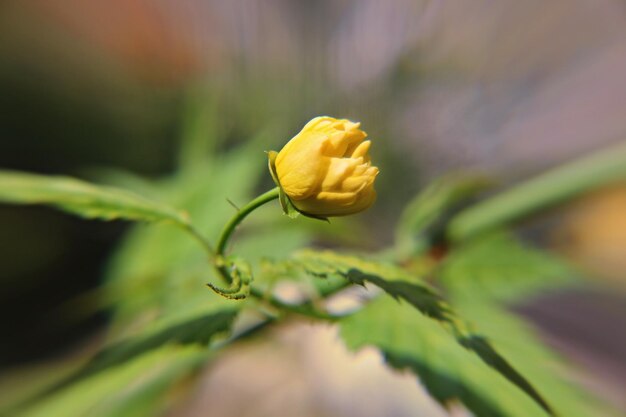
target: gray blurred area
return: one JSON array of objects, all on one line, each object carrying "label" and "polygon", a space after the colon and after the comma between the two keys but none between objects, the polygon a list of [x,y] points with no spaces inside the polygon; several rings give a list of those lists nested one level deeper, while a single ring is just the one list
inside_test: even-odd
[{"label": "gray blurred area", "polygon": [[[0,167],[83,176],[104,165],[152,177],[172,172],[177,164],[175,152],[185,97],[198,91],[211,100],[225,148],[269,126],[278,126],[285,135],[268,144],[268,149],[280,147],[309,118],[322,114],[359,120],[373,142],[373,154],[380,162],[379,202],[366,218],[386,243],[392,238],[387,231],[402,205],[429,180],[449,171],[464,169],[486,171],[505,185],[601,147],[626,140],[626,4],[621,0],[497,1],[339,0],[335,1],[239,0],[4,0],[0,8]],[[425,395],[414,398],[414,379],[383,370],[379,358],[352,359],[335,344],[333,330],[296,326],[275,333],[273,339],[238,357],[236,352],[207,373],[197,393],[175,416],[200,416],[205,406],[223,398],[212,385],[217,377],[245,391],[271,390],[271,383],[290,385],[294,396],[267,399],[267,407],[251,411],[239,403],[221,402],[219,415],[271,415],[276,406],[293,408],[293,415],[375,416],[395,404],[400,408],[384,415],[446,415]],[[24,212],[0,206],[0,263],[3,267],[0,319],[9,334],[0,349],[6,365],[43,359],[92,333],[105,319],[82,323],[48,323],[45,314],[81,292],[97,285],[108,253],[124,230],[72,220],[40,208]],[[555,213],[532,237],[552,245],[593,275],[607,276],[597,265],[610,263],[609,279],[598,278],[598,292],[562,295],[516,307],[540,328],[548,340],[581,366],[582,379],[611,402],[626,410],[622,389],[626,384],[626,335],[611,333],[618,324],[625,328],[626,270],[626,210],[621,198],[606,210],[591,203]],[[261,381],[236,379],[238,366],[251,366],[245,355],[260,359],[260,371],[272,376]],[[338,389],[343,398],[375,397],[379,408],[360,410],[344,403],[332,403]],[[599,237],[570,216],[593,223],[610,212],[612,221],[593,225],[608,233]],[[389,391],[373,392],[367,379],[386,380]],[[318,361],[321,353],[337,359],[338,374],[330,375],[334,361]],[[604,248],[600,263],[585,241]],[[293,382],[290,365],[310,378]],[[368,361],[376,363],[364,371],[358,368]],[[319,387],[313,392],[298,383]],[[45,215],[45,229],[37,222]],[[623,197],[623,186],[614,192]],[[455,415],[466,415],[460,406]]]},{"label": "gray blurred area", "polygon": [[62,99],[86,100],[93,111],[107,108],[108,123],[132,124],[135,129],[148,129],[159,114],[154,100],[196,82],[208,83],[221,100],[224,122],[246,132],[268,122],[280,121],[295,127],[315,114],[330,113],[360,119],[380,148],[392,148],[406,156],[410,152],[421,172],[430,177],[458,167],[475,166],[509,172],[511,166],[525,173],[621,139],[625,129],[622,115],[626,107],[626,83],[622,82],[626,64],[626,7],[621,1],[599,0],[594,2],[480,1],[463,2],[394,0],[388,1],[208,1],[192,0],[151,2],[146,0],[87,2],[77,0],[5,1],[2,16],[3,80],[22,83],[23,89],[38,82]]}]

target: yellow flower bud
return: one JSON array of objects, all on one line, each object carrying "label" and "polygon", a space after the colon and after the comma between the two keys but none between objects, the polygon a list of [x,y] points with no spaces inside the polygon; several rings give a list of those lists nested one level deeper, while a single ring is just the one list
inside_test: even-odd
[{"label": "yellow flower bud", "polygon": [[283,191],[298,211],[316,217],[342,216],[359,212],[371,206],[377,197],[374,188],[374,181],[379,171],[377,167],[371,165],[370,158],[368,153],[371,143],[366,137],[366,133],[358,128],[360,124],[344,119],[337,119],[323,116],[315,118],[305,125],[301,132],[291,139],[275,157],[274,166],[276,179]]}]

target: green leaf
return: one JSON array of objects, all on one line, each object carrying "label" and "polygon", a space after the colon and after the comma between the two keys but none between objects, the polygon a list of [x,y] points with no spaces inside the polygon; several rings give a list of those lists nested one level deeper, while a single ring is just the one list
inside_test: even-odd
[{"label": "green leaf", "polygon": [[101,186],[97,186],[77,179],[60,176],[49,176],[11,171],[0,171],[0,202],[16,204],[44,204],[54,206],[63,210],[83,217],[106,220],[121,219],[152,222],[163,221],[168,221],[184,227],[189,227],[188,216],[184,213],[171,208],[166,205],[149,200],[130,192],[124,190]]},{"label": "green leaf", "polygon": [[[238,311],[236,304],[229,309],[213,311],[202,315],[198,311],[178,316],[167,316],[159,319],[137,334],[111,344],[102,350],[81,368],[37,394],[38,401],[50,397],[67,390],[72,390],[83,385],[85,381],[95,377],[100,373],[108,374],[111,369],[123,368],[126,363],[135,361],[166,345],[198,345],[205,346],[218,335],[230,330]],[[15,405],[17,409],[21,408],[26,404],[32,403],[32,399],[27,399],[22,403]],[[203,310],[210,311],[215,307],[207,306]]]},{"label": "green leaf", "polygon": [[341,256],[329,251],[321,253],[321,257],[313,256],[314,262],[321,264],[326,261],[328,267],[333,268],[352,283],[363,286],[367,283],[373,284],[380,288],[395,299],[402,299],[409,303],[423,314],[444,323],[452,323],[456,320],[449,307],[433,288],[409,275],[402,269],[389,265],[362,260],[358,258]]},{"label": "green leaf", "polygon": [[453,241],[460,241],[484,232],[495,229],[518,219],[559,203],[605,184],[626,179],[626,141],[612,147],[548,171],[470,207],[457,214],[449,223],[447,229],[447,235]]},{"label": "green leaf", "polygon": [[81,384],[75,384],[50,396],[33,403],[28,404],[26,408],[9,414],[18,417],[138,417],[163,414],[175,399],[173,395],[179,385],[196,372],[207,361],[208,353],[197,346],[185,346],[167,345],[114,367],[108,368],[83,380]]},{"label": "green leaf", "polygon": [[456,309],[465,317],[481,324],[481,331],[497,346],[501,353],[523,370],[524,374],[549,401],[556,415],[571,417],[588,417],[592,416],[603,417],[618,415],[613,410],[609,410],[606,404],[601,404],[590,392],[579,385],[578,380],[574,376],[577,372],[567,361],[543,342],[533,327],[501,305],[479,297],[469,299],[471,293],[460,298],[457,294],[453,295],[452,302]]},{"label": "green leaf", "polygon": [[386,361],[394,368],[411,370],[434,398],[446,406],[460,401],[477,416],[486,417],[535,417],[546,416],[546,411],[535,401],[511,384],[492,368],[485,366],[477,356],[455,343],[450,343],[449,334],[440,326],[422,315],[416,314],[408,304],[394,301],[387,297],[380,297],[365,306],[362,310],[340,321],[341,334],[350,349],[357,350],[367,346],[373,346],[380,350]]},{"label": "green leaf", "polygon": [[454,306],[463,316],[481,324],[481,331],[496,343],[505,356],[512,360],[538,388],[550,401],[558,415],[576,417],[612,415],[606,409],[567,376],[573,374],[564,359],[545,345],[531,327],[508,309],[504,303],[519,302],[530,297],[580,283],[577,274],[567,265],[545,252],[523,245],[510,235],[500,232],[472,241],[453,251],[438,273],[439,282],[443,284]]},{"label": "green leaf", "polygon": [[[106,301],[114,306],[114,333],[121,331],[137,320],[141,322],[144,314],[174,314],[208,304],[235,303],[215,295],[206,289],[206,282],[220,282],[201,247],[178,229],[167,223],[148,226],[136,225],[120,245],[109,264],[106,275]],[[226,199],[238,202],[247,201],[252,193],[261,173],[265,174],[263,166],[262,136],[215,159],[211,165],[204,166],[202,172],[195,171],[193,175],[181,174],[162,180],[159,184],[162,199],[172,206],[183,207],[189,212],[197,229],[207,236],[216,236],[235,211]],[[235,239],[237,245],[250,239],[257,239],[255,235]],[[250,221],[244,224],[241,231],[254,223],[255,217],[251,216]],[[267,248],[270,255],[273,246]],[[285,247],[291,247],[288,241]]]},{"label": "green leaf", "polygon": [[525,377],[521,374],[495,349],[487,338],[476,332],[471,327],[455,314],[448,304],[429,286],[402,269],[392,265],[368,261],[352,256],[346,256],[327,251],[323,252],[305,251],[295,257],[303,263],[303,267],[315,276],[323,276],[338,274],[343,276],[352,283],[362,285],[369,283],[376,285],[397,300],[402,300],[408,303],[424,315],[438,321],[456,340],[459,344],[468,350],[474,352],[485,364],[496,370],[504,377],[523,391],[545,410],[551,414],[551,408],[542,396]]},{"label": "green leaf", "polygon": [[212,162],[211,157],[215,155],[215,150],[224,136],[225,127],[219,114],[219,100],[215,93],[210,91],[205,85],[193,84],[185,91],[180,137],[180,144],[178,154],[179,169],[192,172],[199,170],[205,165]]},{"label": "green leaf", "polygon": [[432,246],[433,241],[437,239],[444,229],[445,222],[451,211],[461,203],[472,197],[490,185],[490,181],[485,176],[474,173],[463,172],[446,175],[434,181],[414,198],[403,210],[395,230],[396,240],[396,251],[402,259],[422,252]]},{"label": "green leaf", "polygon": [[207,345],[217,335],[229,331],[237,314],[237,308],[226,310],[221,310],[204,315],[187,317],[182,320],[178,317],[175,321],[167,318],[160,320],[137,335],[112,344],[101,351],[84,367],[77,373],[69,378],[63,385],[76,382],[84,378],[124,363],[155,349],[167,344],[187,345],[192,344]]},{"label": "green leaf", "polygon": [[[27,403],[29,415],[64,416],[93,415],[97,416],[158,415],[167,398],[162,396],[176,381],[192,374],[194,368],[178,368],[178,353],[160,354],[163,349],[199,351],[201,358],[206,358],[216,340],[211,338],[211,347],[198,349],[198,345],[207,342],[207,337],[217,337],[230,326],[230,314],[250,306],[247,302],[227,300],[205,289],[205,282],[218,282],[204,250],[171,222],[161,222],[153,225],[138,224],[131,229],[108,266],[103,291],[88,297],[89,303],[112,311],[112,319],[107,334],[107,348],[83,369],[67,378],[58,378],[50,381],[57,388],[50,388],[48,383],[35,391],[48,390],[49,395]],[[194,164],[194,168],[149,184],[156,198],[174,207],[184,207],[193,216],[195,227],[207,236],[217,236],[223,225],[234,213],[227,199],[240,203],[249,200],[261,177],[266,175],[262,151],[268,140],[264,134],[211,160],[209,164]],[[263,256],[273,256],[302,247],[310,241],[313,229],[304,222],[287,222],[289,227],[276,227],[279,222],[285,223],[285,219],[275,213],[275,207],[264,207],[247,221],[238,232],[233,251],[243,256],[255,268]],[[239,262],[237,267],[243,272],[248,267]],[[159,356],[153,363],[148,359]],[[23,384],[30,384],[25,377]]]},{"label": "green leaf", "polygon": [[580,277],[569,265],[544,252],[522,244],[512,236],[504,232],[495,232],[455,248],[445,260],[437,274],[439,282],[445,285],[447,292],[457,295],[470,294],[474,297],[486,298],[510,302],[527,298],[535,294],[580,283]]}]

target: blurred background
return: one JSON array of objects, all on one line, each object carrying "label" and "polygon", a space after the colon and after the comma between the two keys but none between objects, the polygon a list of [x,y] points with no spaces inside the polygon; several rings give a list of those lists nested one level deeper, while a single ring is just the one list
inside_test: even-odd
[{"label": "blurred background", "polygon": [[[359,120],[373,142],[373,153],[381,168],[378,204],[355,221],[369,225],[369,237],[362,245],[371,250],[391,243],[391,229],[403,205],[428,182],[444,173],[464,169],[486,172],[506,185],[550,167],[625,139],[626,128],[626,5],[621,0],[571,1],[532,1],[304,0],[107,0],[4,0],[0,6],[0,167],[50,174],[66,174],[94,181],[115,177],[128,182],[168,177],[190,156],[181,150],[180,133],[200,101],[218,150],[228,150],[267,130],[265,149],[278,149],[311,118],[323,114]],[[0,369],[8,371],[61,356],[90,340],[110,319],[103,313],[77,320],[58,314],[63,305],[102,282],[108,260],[129,225],[79,220],[47,208],[0,205]],[[581,379],[607,401],[626,410],[622,389],[626,384],[626,333],[612,330],[626,322],[626,184],[618,184],[544,215],[520,229],[526,238],[555,250],[586,271],[592,282],[588,289],[564,292],[524,303],[516,309],[537,326],[548,341],[581,367]],[[422,409],[425,416],[445,414],[429,397],[416,398],[414,378],[385,371],[370,351],[354,359],[338,345],[332,329],[296,325],[275,333],[272,340],[247,354],[225,359],[206,375],[205,390],[174,415],[197,416],[219,396],[210,378],[233,379],[232,383],[258,393],[278,383],[291,383],[290,398],[269,398],[260,415],[271,415],[278,405],[298,415],[383,415],[338,401],[333,391],[348,399],[376,391],[381,408],[404,397],[404,408],[385,415],[406,415],[407,410]],[[237,379],[235,371],[248,354],[266,358],[264,378]],[[251,415],[244,405],[225,402],[218,415]],[[361,381],[389,379],[386,390],[377,391]],[[320,353],[336,359],[336,365],[315,362]],[[265,177],[256,185],[259,190],[270,184]],[[289,366],[284,357],[301,358]],[[186,153],[209,151],[191,147]]]}]

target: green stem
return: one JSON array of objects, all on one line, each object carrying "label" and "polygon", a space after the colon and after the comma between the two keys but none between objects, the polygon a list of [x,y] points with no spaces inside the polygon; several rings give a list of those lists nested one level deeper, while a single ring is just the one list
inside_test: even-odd
[{"label": "green stem", "polygon": [[248,203],[237,212],[224,227],[219,238],[215,255],[220,256],[224,254],[227,245],[230,237],[236,228],[245,218],[249,214],[257,208],[279,197],[279,186],[257,197]]},{"label": "green stem", "polygon": [[[337,319],[338,317],[315,308],[310,299],[300,304],[295,304],[285,303],[275,296],[266,294],[263,290],[255,286],[251,286],[250,291],[250,295],[260,300],[267,302],[272,306],[284,312],[296,313],[296,314],[319,319],[333,321]],[[335,293],[349,285],[348,280],[346,284],[334,287]]]}]

